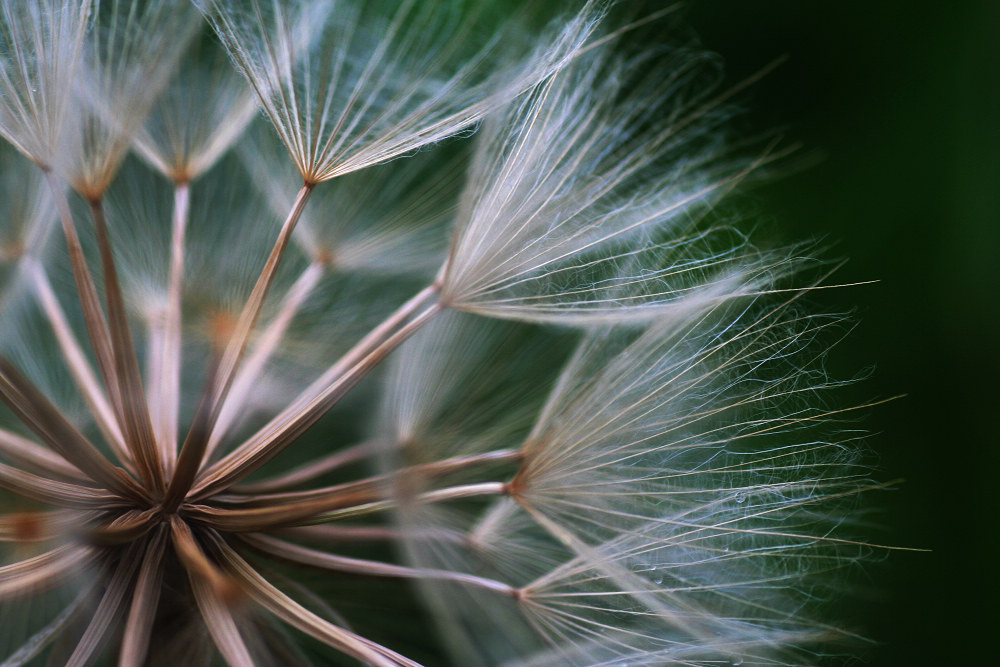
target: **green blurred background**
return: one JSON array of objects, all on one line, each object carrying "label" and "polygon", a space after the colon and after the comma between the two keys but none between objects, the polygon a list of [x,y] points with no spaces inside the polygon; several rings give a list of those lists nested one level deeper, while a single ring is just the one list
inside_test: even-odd
[{"label": "green blurred background", "polygon": [[889,544],[930,549],[927,553],[894,552],[866,568],[840,613],[876,642],[861,665],[996,665],[1000,599],[996,539],[1000,522],[1000,442],[995,425],[1000,414],[1000,262],[1000,0],[942,2],[916,1],[691,0],[682,11],[706,47],[723,55],[731,84],[784,55],[789,59],[742,98],[755,127],[781,127],[788,142],[802,142],[803,168],[752,192],[769,229],[785,239],[821,238],[832,244],[832,256],[851,260],[832,279],[837,282],[879,280],[876,284],[826,292],[820,302],[839,312],[854,308],[859,327],[834,351],[829,370],[838,378],[869,368],[872,375],[848,390],[856,404],[906,393],[905,397],[872,409],[865,419],[879,480],[903,479],[894,491],[871,493],[873,537]]}]

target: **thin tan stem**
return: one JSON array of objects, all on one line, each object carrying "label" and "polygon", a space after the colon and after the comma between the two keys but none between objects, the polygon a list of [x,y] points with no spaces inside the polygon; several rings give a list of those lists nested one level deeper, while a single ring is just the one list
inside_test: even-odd
[{"label": "thin tan stem", "polygon": [[115,372],[120,384],[119,418],[124,430],[126,443],[132,453],[140,477],[156,493],[162,493],[165,486],[164,471],[160,461],[141,376],[112,252],[103,206],[101,200],[91,200],[89,204],[95,226],[96,236],[101,257]]},{"label": "thin tan stem", "polygon": [[317,285],[325,270],[321,263],[313,262],[304,271],[282,299],[281,309],[256,341],[251,353],[242,365],[224,401],[207,447],[206,458],[211,458],[213,452],[234,422],[244,411],[246,402],[259,378],[261,372],[282,339],[289,325],[305,301]]},{"label": "thin tan stem", "polygon": [[92,586],[84,586],[73,601],[62,610],[50,623],[34,634],[15,651],[9,654],[5,661],[4,666],[17,667],[28,664],[54,641],[63,636],[67,628],[71,626],[75,616],[79,614],[93,593]]},{"label": "thin tan stem", "polygon": [[34,595],[58,586],[66,579],[76,574],[78,568],[86,567],[96,556],[96,551],[92,547],[76,545],[63,545],[44,553],[9,565],[0,566],[0,602],[26,594]]},{"label": "thin tan stem", "polygon": [[434,503],[468,498],[504,495],[508,494],[508,484],[499,482],[483,482],[439,489],[407,497],[372,500],[373,489],[360,491],[336,489],[324,496],[305,501],[290,501],[282,503],[273,503],[260,507],[230,509],[200,505],[183,505],[180,510],[185,518],[225,532],[259,532],[297,526],[312,525],[353,518],[394,509],[408,503]]},{"label": "thin tan stem", "polygon": [[166,532],[162,527],[147,543],[133,592],[131,605],[124,629],[121,649],[119,655],[118,667],[141,667],[144,663],[149,647],[151,633],[159,600],[163,573],[163,559],[165,554]]},{"label": "thin tan stem", "polygon": [[293,527],[283,530],[281,534],[300,540],[325,543],[338,542],[345,542],[353,544],[364,541],[379,541],[398,542],[405,540],[425,539],[440,542],[462,543],[467,537],[460,532],[443,528],[403,529],[379,525],[351,525],[325,524],[321,525]]},{"label": "thin tan stem", "polygon": [[297,439],[325,414],[354,386],[374,368],[392,351],[442,310],[436,301],[414,316],[420,309],[438,296],[439,286],[435,284],[421,291],[369,334],[306,389],[291,405],[235,450],[206,471],[192,491],[192,499],[198,499],[220,492],[249,475]]},{"label": "thin tan stem", "polygon": [[221,358],[213,399],[214,406],[212,424],[218,419],[218,413],[229,392],[239,366],[273,280],[296,225],[312,192],[313,184],[304,184],[298,193],[271,252],[247,302],[244,307],[237,322],[232,336]]},{"label": "thin tan stem", "polygon": [[108,638],[108,630],[123,610],[125,598],[130,587],[138,565],[138,545],[132,545],[120,560],[116,569],[109,579],[100,602],[93,614],[87,628],[73,653],[66,663],[66,667],[83,667],[91,662],[91,657]]},{"label": "thin tan stem", "polygon": [[516,596],[516,589],[500,581],[459,572],[402,566],[394,564],[346,557],[312,549],[264,535],[250,534],[240,536],[243,540],[255,548],[270,555],[298,564],[345,573],[367,576],[427,580],[449,581],[487,590],[503,595]]},{"label": "thin tan stem", "polygon": [[170,520],[171,540],[178,557],[188,572],[210,583],[212,587],[221,593],[231,588],[231,581],[207,557],[198,543],[191,529],[185,521],[174,515]]},{"label": "thin tan stem", "polygon": [[337,493],[376,495],[396,478],[405,480],[411,476],[415,476],[421,479],[432,479],[472,468],[517,460],[521,455],[520,450],[498,450],[492,452],[448,459],[408,467],[389,473],[328,487],[298,491],[267,493],[260,492],[227,496],[216,496],[215,500],[231,504],[247,503],[263,505],[279,502],[294,502],[311,501]]},{"label": "thin tan stem", "polygon": [[266,580],[231,548],[219,539],[215,541],[224,562],[251,598],[286,623],[330,646],[369,665],[376,667],[421,667],[417,663],[387,648],[327,621],[301,606]]},{"label": "thin tan stem", "polygon": [[115,374],[111,338],[94,282],[83,251],[69,207],[65,191],[62,185],[51,171],[43,170],[57,207],[60,217],[85,322],[101,374],[108,390],[112,405],[117,405],[120,401],[120,388]]},{"label": "thin tan stem", "polygon": [[59,410],[56,406],[5,358],[0,355],[0,398],[17,418],[30,429],[49,447],[92,479],[111,491],[130,498],[140,499],[145,497],[145,492],[122,469],[114,467]]},{"label": "thin tan stem", "polygon": [[162,503],[162,509],[167,514],[173,513],[181,503],[190,489],[204,458],[209,438],[212,400],[211,391],[215,378],[214,363],[208,378],[207,387],[186,438]]},{"label": "thin tan stem", "polygon": [[306,483],[346,465],[356,462],[370,455],[377,450],[378,442],[366,441],[326,456],[316,461],[299,467],[281,475],[257,483],[245,484],[231,490],[243,494],[257,494],[282,491]]},{"label": "thin tan stem", "polygon": [[73,484],[35,475],[2,463],[0,463],[0,488],[21,497],[47,504],[64,507],[94,508],[102,507],[121,499],[114,495],[89,487]]},{"label": "thin tan stem", "polygon": [[115,546],[130,543],[141,537],[151,530],[154,526],[160,524],[160,513],[156,510],[149,509],[145,510],[131,510],[124,512],[107,525],[91,527],[82,530],[78,528],[74,529],[86,542],[99,546]]},{"label": "thin tan stem", "polygon": [[187,524],[175,515],[170,522],[172,542],[179,559],[187,571],[196,602],[215,644],[231,667],[255,667],[249,651],[239,632],[227,601],[231,602],[238,593],[235,583],[208,559]]},{"label": "thin tan stem", "polygon": [[90,481],[80,470],[58,455],[36,443],[4,429],[0,429],[0,455],[5,460],[35,473],[61,480],[77,483]]},{"label": "thin tan stem", "polygon": [[50,324],[59,344],[60,351],[84,400],[94,417],[98,427],[120,462],[127,467],[131,467],[131,456],[126,447],[121,431],[111,407],[89,363],[72,330],[53,290],[44,268],[35,260],[28,258],[25,262],[36,296]]},{"label": "thin tan stem", "polygon": [[167,297],[163,318],[163,334],[158,347],[152,350],[151,362],[159,368],[159,382],[151,383],[150,404],[153,426],[161,458],[161,464],[169,476],[177,455],[179,409],[181,386],[181,355],[182,311],[181,304],[185,259],[185,239],[190,207],[190,187],[187,182],[175,183],[171,243],[170,265],[167,288]]}]

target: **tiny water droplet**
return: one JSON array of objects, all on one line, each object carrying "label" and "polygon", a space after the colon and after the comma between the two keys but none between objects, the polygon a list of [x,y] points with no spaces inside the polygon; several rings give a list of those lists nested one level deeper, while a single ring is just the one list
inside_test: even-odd
[{"label": "tiny water droplet", "polygon": [[742,493],[740,493],[736,495],[735,500],[736,502],[741,504],[745,502],[746,500],[746,495]]},{"label": "tiny water droplet", "polygon": [[735,656],[730,658],[730,665],[737,666],[742,665],[744,661],[742,657],[740,656]]},{"label": "tiny water droplet", "polygon": [[658,585],[662,584],[663,582],[663,576],[658,576],[654,578],[654,583]]}]

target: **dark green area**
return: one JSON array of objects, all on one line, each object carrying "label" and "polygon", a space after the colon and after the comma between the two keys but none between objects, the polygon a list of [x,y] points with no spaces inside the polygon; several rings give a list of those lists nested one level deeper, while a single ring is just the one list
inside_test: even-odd
[{"label": "dark green area", "polygon": [[856,309],[857,330],[835,350],[828,369],[836,377],[848,377],[869,366],[872,375],[848,391],[857,404],[906,393],[905,397],[875,408],[865,417],[881,480],[904,479],[894,491],[871,493],[873,536],[889,544],[931,549],[929,553],[896,552],[868,567],[838,614],[855,621],[860,632],[878,641],[864,662],[875,665],[964,665],[992,663],[996,653],[988,643],[1000,618],[1000,589],[996,558],[1000,485],[997,481],[1000,351],[1000,32],[1000,3],[989,0],[958,2],[836,2],[699,0],[682,10],[705,46],[724,55],[729,82],[737,82],[781,55],[789,59],[744,97],[754,127],[780,126],[789,142],[801,142],[802,168],[753,192],[773,231],[790,241],[818,237],[833,244],[831,255],[851,260],[832,278],[836,282],[879,280],[877,284],[828,291],[818,302],[834,310]]}]

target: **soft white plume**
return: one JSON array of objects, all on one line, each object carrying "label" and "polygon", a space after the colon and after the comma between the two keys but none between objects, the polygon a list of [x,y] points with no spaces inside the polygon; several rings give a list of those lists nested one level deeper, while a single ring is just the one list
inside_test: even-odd
[{"label": "soft white plume", "polygon": [[389,160],[465,130],[502,103],[530,88],[567,61],[593,28],[598,15],[593,2],[587,2],[577,17],[538,43],[546,45],[512,66],[505,58],[518,33],[507,28],[497,29],[483,12],[441,3],[406,0],[295,0],[286,3],[275,0],[198,0],[197,5],[206,13],[232,57],[259,96],[262,105],[305,180],[314,183]]},{"label": "soft white plume", "polygon": [[573,324],[647,321],[680,303],[717,301],[762,290],[775,275],[789,269],[780,257],[763,256],[730,227],[709,225],[704,220],[716,202],[754,168],[753,162],[733,158],[720,124],[727,114],[708,98],[716,72],[710,55],[680,51],[664,61],[647,54],[622,59],[605,44],[586,53],[531,94],[488,120],[477,137],[479,146],[459,212],[449,260],[444,273],[442,299],[448,306],[498,317]]}]

